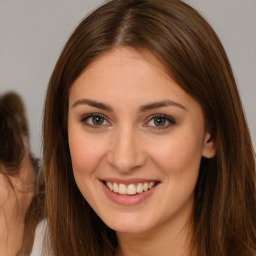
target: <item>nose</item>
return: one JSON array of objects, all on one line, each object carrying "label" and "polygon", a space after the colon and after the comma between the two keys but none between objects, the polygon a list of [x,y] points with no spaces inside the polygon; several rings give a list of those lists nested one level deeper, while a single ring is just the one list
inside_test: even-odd
[{"label": "nose", "polygon": [[107,154],[107,162],[120,172],[124,173],[133,171],[135,169],[144,165],[146,161],[146,155],[142,148],[143,148],[140,138],[139,132],[134,129],[126,127],[124,127],[117,130],[113,136],[110,148]]}]

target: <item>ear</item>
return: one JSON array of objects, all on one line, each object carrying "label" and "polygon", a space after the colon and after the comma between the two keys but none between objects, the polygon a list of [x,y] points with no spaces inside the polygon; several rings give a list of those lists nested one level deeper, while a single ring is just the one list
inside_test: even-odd
[{"label": "ear", "polygon": [[213,158],[215,156],[216,152],[216,143],[214,138],[210,132],[206,132],[206,134],[205,134],[203,143],[202,148],[202,156],[206,158]]}]

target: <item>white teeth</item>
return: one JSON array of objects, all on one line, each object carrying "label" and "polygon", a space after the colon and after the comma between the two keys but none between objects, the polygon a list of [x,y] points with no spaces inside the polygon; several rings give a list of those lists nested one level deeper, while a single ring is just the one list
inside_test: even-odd
[{"label": "white teeth", "polygon": [[113,185],[113,191],[117,193],[118,192],[119,192],[118,186],[115,182]]},{"label": "white teeth", "polygon": [[143,190],[146,191],[148,190],[148,183],[144,183],[143,186]]},{"label": "white teeth", "polygon": [[153,188],[153,187],[155,184],[155,182],[150,182],[148,186],[149,189]]},{"label": "white teeth", "polygon": [[137,186],[136,192],[138,193],[142,193],[143,191],[143,187],[142,183],[139,183]]},{"label": "white teeth", "polygon": [[128,185],[127,193],[128,195],[132,195],[136,194],[136,188],[134,184],[129,184],[131,185]]},{"label": "white teeth", "polygon": [[147,191],[151,189],[155,186],[156,182],[152,182],[138,183],[137,186],[134,184],[124,185],[126,184],[119,184],[119,185],[116,183],[106,182],[107,187],[112,191],[123,195],[135,195],[136,193],[139,194],[145,191]]},{"label": "white teeth", "polygon": [[112,191],[113,189],[113,185],[109,182],[106,183],[110,190]]},{"label": "white teeth", "polygon": [[121,194],[125,195],[127,191],[127,189],[126,185],[123,184],[119,184],[119,192],[118,190],[119,194]]}]

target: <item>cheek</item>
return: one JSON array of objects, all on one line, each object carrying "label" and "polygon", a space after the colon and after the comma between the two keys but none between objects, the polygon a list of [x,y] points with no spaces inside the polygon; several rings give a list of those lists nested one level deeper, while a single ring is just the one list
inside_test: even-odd
[{"label": "cheek", "polygon": [[92,138],[89,136],[85,136],[85,133],[75,129],[72,129],[72,127],[70,127],[69,132],[69,145],[72,163],[74,175],[80,175],[78,176],[85,175],[90,175],[96,168],[99,163],[101,158],[104,153],[103,152],[103,147],[101,143],[96,139],[98,138]]},{"label": "cheek", "polygon": [[166,139],[159,143],[157,147],[151,147],[152,149],[150,153],[151,157],[158,166],[160,166],[162,171],[169,175],[178,176],[184,176],[187,172],[189,176],[191,173],[197,174],[199,169],[201,158],[201,139],[194,137],[185,136],[176,134],[171,138]]}]

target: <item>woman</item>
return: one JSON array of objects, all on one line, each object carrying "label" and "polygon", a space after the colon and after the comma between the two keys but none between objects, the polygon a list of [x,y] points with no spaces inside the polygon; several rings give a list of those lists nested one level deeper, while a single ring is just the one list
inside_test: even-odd
[{"label": "woman", "polygon": [[21,247],[24,227],[24,218],[32,198],[34,190],[34,182],[36,163],[29,150],[28,136],[29,136],[27,120],[25,116],[25,110],[22,100],[18,94],[11,92],[0,96],[0,212],[0,255],[15,255]]},{"label": "woman", "polygon": [[106,3],[81,22],[68,41],[56,65],[50,81],[45,104],[44,125],[44,159],[47,223],[49,230],[47,237],[48,245],[55,255],[190,255],[210,256],[217,255],[256,255],[255,156],[232,71],[224,50],[214,31],[198,13],[185,3],[174,0],[126,0],[117,0]]}]

